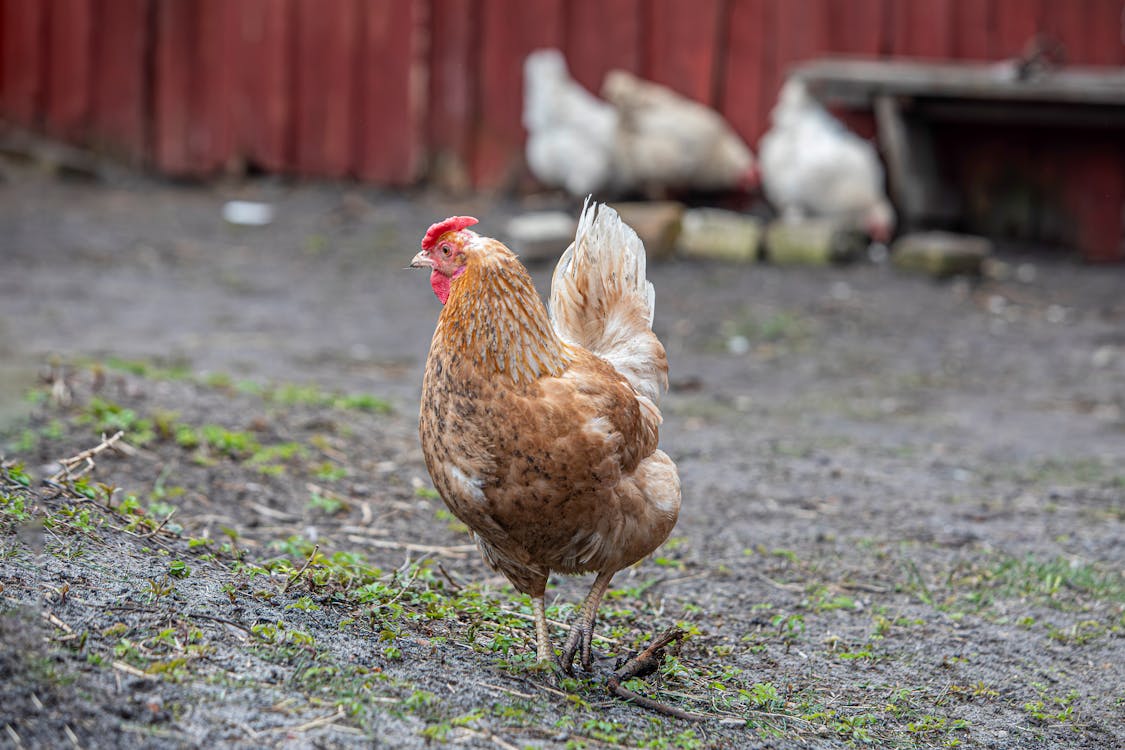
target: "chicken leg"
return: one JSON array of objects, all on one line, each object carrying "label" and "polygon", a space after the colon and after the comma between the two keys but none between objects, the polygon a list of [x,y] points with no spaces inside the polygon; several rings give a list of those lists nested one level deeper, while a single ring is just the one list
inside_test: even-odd
[{"label": "chicken leg", "polygon": [[612,578],[616,571],[600,571],[597,576],[571,628],[570,634],[564,646],[561,657],[561,666],[566,673],[573,676],[573,661],[576,653],[581,647],[581,663],[584,670],[589,671],[591,667],[592,653],[591,655],[593,631],[599,606]]},{"label": "chicken leg", "polygon": [[532,602],[537,644],[537,663],[541,665],[552,663],[554,656],[549,637],[549,632],[545,612],[544,594],[532,597]]}]

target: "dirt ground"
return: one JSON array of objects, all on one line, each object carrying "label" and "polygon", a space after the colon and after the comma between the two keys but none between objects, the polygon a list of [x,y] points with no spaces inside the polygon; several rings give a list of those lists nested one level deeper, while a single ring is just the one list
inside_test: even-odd
[{"label": "dirt ground", "polygon": [[[59,180],[21,168],[0,184],[0,454],[0,745],[31,747],[517,747],[974,747],[1113,748],[1125,739],[1125,268],[1087,267],[1048,253],[1002,257],[985,280],[928,280],[869,263],[839,268],[783,268],[672,261],[649,267],[657,292],[655,329],[667,345],[672,372],[661,445],[679,465],[684,493],[680,525],[655,557],[619,575],[599,619],[595,672],[570,680],[534,671],[530,606],[486,567],[430,486],[415,433],[421,372],[439,306],[421,273],[404,270],[429,222],[453,213],[478,215],[481,233],[497,235],[518,204],[267,181],[198,188],[127,177],[101,185]],[[689,634],[635,690],[706,717],[699,723],[664,717],[607,696],[604,680],[617,661],[675,623]],[[279,217],[267,228],[234,228],[221,220],[221,205],[231,197],[272,201]],[[589,581],[562,578],[548,592],[557,644]],[[120,430],[127,449],[104,449],[85,478],[59,476],[60,462]],[[542,291],[552,269],[532,269]]]}]

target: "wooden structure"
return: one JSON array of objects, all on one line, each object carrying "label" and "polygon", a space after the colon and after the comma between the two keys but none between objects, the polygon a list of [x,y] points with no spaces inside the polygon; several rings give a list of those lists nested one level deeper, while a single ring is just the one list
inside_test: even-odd
[{"label": "wooden structure", "polygon": [[719,109],[752,146],[764,131],[782,79],[795,63],[832,54],[891,59],[998,60],[1018,55],[1032,35],[1045,33],[1063,45],[1068,65],[1125,66],[1122,26],[1125,0],[473,0],[0,0],[0,119],[118,154],[172,176],[199,177],[243,168],[308,176],[351,177],[386,185],[412,185],[436,167],[450,167],[478,188],[509,184],[522,163],[522,61],[528,52],[547,45],[563,49],[579,82],[596,92],[606,71],[620,66]]},{"label": "wooden structure", "polygon": [[[1060,236],[1035,237],[1079,246],[1087,259],[1109,261],[1125,257],[1125,69],[1055,68],[1046,63],[1009,61],[990,64],[930,63],[823,59],[798,66],[794,72],[819,98],[834,106],[874,110],[881,150],[885,158],[892,195],[904,227],[940,226],[962,221],[973,210],[960,199],[989,181],[988,170],[1007,160],[1007,168],[1022,171],[1021,188],[1041,191],[1045,205],[1038,209],[1056,212]],[[1012,139],[1032,145],[1036,157],[1009,159]],[[971,137],[942,150],[937,141],[944,127],[947,133],[970,133]],[[970,184],[957,184],[958,176],[968,176]],[[1004,189],[993,184],[993,194]]]}]

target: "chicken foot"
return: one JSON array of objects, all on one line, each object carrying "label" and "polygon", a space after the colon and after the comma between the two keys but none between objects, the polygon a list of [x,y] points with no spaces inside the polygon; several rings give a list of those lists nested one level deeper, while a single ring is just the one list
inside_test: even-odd
[{"label": "chicken foot", "polygon": [[581,648],[581,662],[583,669],[587,671],[591,670],[593,632],[599,606],[612,578],[616,571],[601,571],[595,580],[571,628],[570,634],[564,646],[560,660],[563,670],[569,675],[573,676],[573,662],[576,652]]}]

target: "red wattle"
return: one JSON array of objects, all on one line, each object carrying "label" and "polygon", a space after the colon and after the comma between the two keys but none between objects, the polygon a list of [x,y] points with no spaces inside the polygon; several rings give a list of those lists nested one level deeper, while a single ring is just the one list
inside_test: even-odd
[{"label": "red wattle", "polygon": [[431,285],[435,294],[442,304],[446,304],[450,293],[451,278],[435,269],[431,273]]}]

